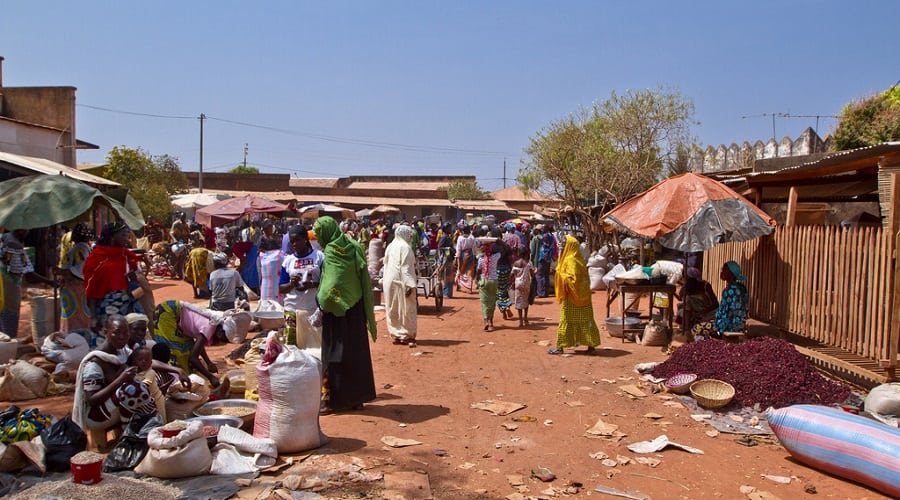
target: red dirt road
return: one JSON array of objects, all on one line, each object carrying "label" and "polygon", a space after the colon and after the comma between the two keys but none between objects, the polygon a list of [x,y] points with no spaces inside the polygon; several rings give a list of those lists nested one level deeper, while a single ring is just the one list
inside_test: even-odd
[{"label": "red dirt road", "polygon": [[[659,347],[645,347],[608,336],[602,326],[605,310],[605,292],[594,292],[594,308],[604,343],[596,355],[549,356],[546,352],[555,339],[559,308],[553,299],[539,299],[530,311],[531,325],[522,329],[496,315],[494,332],[483,332],[477,295],[457,292],[455,298],[445,299],[443,311],[436,313],[433,301],[419,305],[418,348],[393,345],[382,320],[379,324],[379,340],[371,347],[378,397],[361,411],[320,417],[321,429],[331,438],[326,448],[347,463],[355,456],[372,472],[416,471],[426,473],[434,498],[503,498],[516,492],[535,497],[553,487],[558,497],[566,486],[580,482],[577,497],[604,496],[592,491],[598,485],[645,494],[653,498],[747,498],[739,489],[744,484],[783,498],[813,497],[803,489],[812,485],[820,498],[885,498],[875,491],[794,462],[780,445],[765,444],[747,448],[734,442],[736,435],[707,436],[710,426],[692,420],[688,409],[664,405],[666,394],[634,399],[623,394],[621,386],[640,382],[633,368],[639,363],[666,359]],[[701,449],[705,454],[692,454],[672,448],[646,456],[660,460],[656,468],[634,462],[638,455],[625,448],[630,443],[653,439],[663,433],[673,441]],[[154,283],[156,300],[177,299],[193,301],[188,284],[168,280]],[[626,436],[617,443],[585,437],[585,431],[599,420],[616,425]],[[521,403],[527,407],[504,417],[470,407],[485,400]],[[71,394],[39,401],[19,403],[63,416],[70,407]],[[380,442],[384,435],[417,440],[423,444],[393,449]],[[222,373],[229,368],[223,359],[236,345],[215,346],[210,350]],[[630,464],[608,467],[589,455],[603,452],[614,460],[619,455],[632,459]],[[528,476],[542,466],[556,474],[556,480],[546,483]],[[380,495],[381,480],[351,490]],[[795,477],[787,486],[762,478],[762,474]],[[524,485],[514,488],[508,476],[522,476]],[[512,417],[534,416],[535,422],[514,422]],[[663,416],[655,420],[644,416],[649,412]],[[515,424],[513,431],[502,424]]]}]

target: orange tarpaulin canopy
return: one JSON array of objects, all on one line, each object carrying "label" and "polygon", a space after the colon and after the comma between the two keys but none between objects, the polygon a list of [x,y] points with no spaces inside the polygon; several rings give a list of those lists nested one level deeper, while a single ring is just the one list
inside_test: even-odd
[{"label": "orange tarpaulin canopy", "polygon": [[772,232],[776,223],[770,216],[724,184],[699,174],[687,173],[667,179],[621,204],[603,216],[602,220],[624,228],[636,235],[658,240],[664,247],[687,252],[704,251],[712,248],[715,244],[730,241],[747,241]]}]

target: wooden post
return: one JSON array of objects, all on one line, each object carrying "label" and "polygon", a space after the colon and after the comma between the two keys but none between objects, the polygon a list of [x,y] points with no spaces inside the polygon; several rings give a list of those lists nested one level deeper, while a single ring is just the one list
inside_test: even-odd
[{"label": "wooden post", "polygon": [[791,187],[790,189],[787,208],[787,212],[785,226],[794,226],[796,222],[797,203],[798,195],[795,187]]},{"label": "wooden post", "polygon": [[900,244],[900,234],[898,234],[898,224],[900,224],[900,189],[900,175],[893,173],[891,177],[891,212],[888,218],[888,227],[893,245],[889,252],[894,258],[893,272],[889,277],[890,282],[888,289],[892,291],[892,296],[890,314],[890,326],[887,359],[881,361],[881,366],[885,369],[888,380],[895,380],[896,372],[898,361],[898,350],[900,350],[900,314],[898,310],[900,306],[900,280],[897,279],[900,274],[900,261],[897,257],[896,251]]}]

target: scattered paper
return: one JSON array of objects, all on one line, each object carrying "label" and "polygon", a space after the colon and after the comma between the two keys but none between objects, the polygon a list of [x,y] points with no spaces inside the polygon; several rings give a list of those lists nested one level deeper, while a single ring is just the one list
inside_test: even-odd
[{"label": "scattered paper", "polygon": [[761,474],[761,477],[779,484],[790,484],[791,480],[791,477],[781,476],[775,475]]},{"label": "scattered paper", "polygon": [[597,459],[602,460],[610,457],[605,453],[601,451],[589,454],[589,457],[593,459]]},{"label": "scattered paper", "polygon": [[645,397],[648,395],[635,385],[626,385],[619,387],[622,391],[632,396],[637,397]]},{"label": "scattered paper", "polygon": [[381,442],[388,446],[396,448],[418,445],[423,444],[420,442],[415,440],[409,439],[400,438],[392,436],[384,436],[381,438]]},{"label": "scattered paper", "polygon": [[662,404],[665,406],[675,408],[684,408],[684,407],[681,403],[674,401],[667,401]]},{"label": "scattered paper", "polygon": [[582,407],[586,405],[582,402],[577,400],[573,400],[569,401],[566,401],[565,404],[570,407]]},{"label": "scattered paper", "polygon": [[663,415],[656,413],[651,412],[643,415],[644,419],[645,418],[656,420],[663,418]]},{"label": "scattered paper", "polygon": [[606,466],[607,467],[616,467],[619,463],[615,460],[607,458],[601,461],[602,465]]},{"label": "scattered paper", "polygon": [[692,414],[691,417],[694,420],[698,422],[702,422],[706,420],[708,420],[712,418],[712,414]]},{"label": "scattered paper", "polygon": [[416,472],[400,471],[393,472],[385,472],[383,476],[384,480],[384,489],[382,493],[384,498],[433,498],[428,475]]},{"label": "scattered paper", "polygon": [[641,441],[627,446],[632,452],[645,454],[660,451],[669,446],[676,447],[695,454],[704,454],[702,450],[670,441],[666,435],[660,435],[660,436],[650,441]]},{"label": "scattered paper", "polygon": [[662,462],[659,459],[650,457],[637,457],[635,460],[639,463],[654,468],[658,466]]},{"label": "scattered paper", "polygon": [[601,378],[601,380],[610,384],[614,384],[618,382],[616,381],[618,380],[612,379]]},{"label": "scattered paper", "polygon": [[503,423],[502,426],[505,429],[509,431],[514,431],[518,429],[518,425],[514,423]]},{"label": "scattered paper", "polygon": [[604,422],[601,418],[594,425],[594,426],[587,430],[587,433],[592,435],[607,436],[611,436],[620,427],[617,425]]},{"label": "scattered paper", "polygon": [[628,457],[620,455],[617,455],[616,460],[620,465],[626,465],[630,463],[631,463],[631,459]]},{"label": "scattered paper", "polygon": [[740,486],[739,491],[744,495],[749,495],[749,494],[757,491],[757,488],[753,486],[747,485],[744,485]]},{"label": "scattered paper", "polygon": [[458,466],[459,469],[467,470],[473,468],[477,464],[466,462]]},{"label": "scattered paper", "polygon": [[514,487],[523,485],[525,484],[524,480],[524,476],[520,475],[507,475],[506,477],[509,484]]},{"label": "scattered paper", "polygon": [[527,406],[519,403],[512,402],[488,400],[471,404],[470,408],[484,410],[499,416],[504,416],[524,408]]},{"label": "scattered paper", "polygon": [[553,422],[551,419],[547,419],[542,423],[546,426],[552,426]]},{"label": "scattered paper", "polygon": [[705,432],[706,435],[712,438],[716,437],[719,435],[719,431],[715,429],[713,429]]}]

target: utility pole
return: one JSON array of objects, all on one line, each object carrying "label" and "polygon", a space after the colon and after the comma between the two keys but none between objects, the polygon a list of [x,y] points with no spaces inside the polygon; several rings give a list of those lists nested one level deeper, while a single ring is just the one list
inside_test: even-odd
[{"label": "utility pole", "polygon": [[206,117],[204,113],[201,113],[199,117],[200,123],[200,138],[199,161],[198,190],[201,194],[203,191],[203,141],[204,135],[203,131],[204,121]]},{"label": "utility pole", "polygon": [[504,156],[503,167],[503,187],[505,190],[506,186],[506,159]]},{"label": "utility pole", "polygon": [[243,166],[246,171],[247,165],[248,143],[245,143],[243,153]]}]

